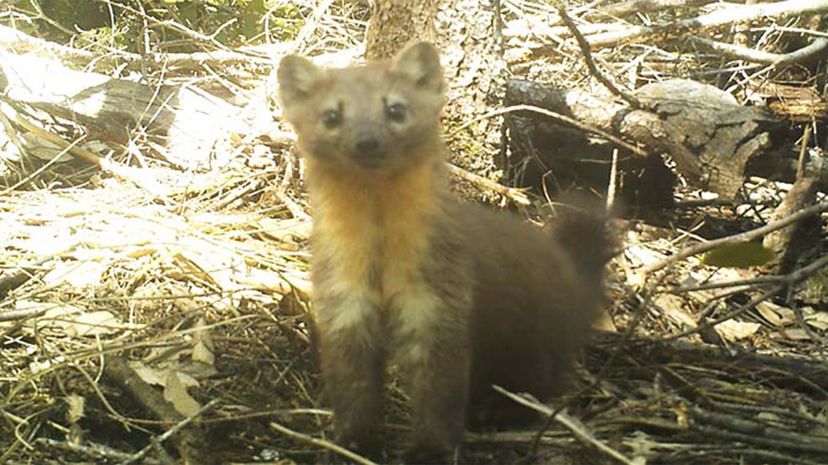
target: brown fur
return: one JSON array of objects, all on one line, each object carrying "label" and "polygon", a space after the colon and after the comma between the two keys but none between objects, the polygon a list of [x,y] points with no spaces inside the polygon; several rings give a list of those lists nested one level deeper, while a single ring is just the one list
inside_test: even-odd
[{"label": "brown fur", "polygon": [[[392,359],[407,373],[412,414],[411,460],[440,460],[462,440],[469,400],[491,403],[491,383],[547,397],[560,382],[599,307],[602,260],[594,258],[605,250],[601,220],[588,218],[561,224],[561,232],[550,236],[526,225],[514,217],[455,201],[447,190],[443,145],[439,129],[443,82],[436,50],[423,42],[408,48],[392,61],[338,70],[323,70],[296,56],[285,57],[278,74],[285,115],[297,131],[299,148],[306,158],[307,183],[314,209],[313,252],[314,313],[319,336],[325,396],[332,403],[337,440],[347,446],[375,452],[386,360]],[[402,105],[404,118],[392,119],[391,104]],[[591,232],[579,238],[579,231]]]}]

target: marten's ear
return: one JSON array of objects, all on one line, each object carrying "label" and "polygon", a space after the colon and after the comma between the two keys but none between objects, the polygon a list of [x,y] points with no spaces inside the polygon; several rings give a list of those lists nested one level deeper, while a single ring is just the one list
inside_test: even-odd
[{"label": "marten's ear", "polygon": [[277,77],[279,85],[279,95],[283,105],[289,106],[302,100],[311,94],[314,84],[323,76],[323,70],[318,67],[308,60],[304,58],[294,55],[288,55],[281,59],[277,73]]},{"label": "marten's ear", "polygon": [[391,67],[391,71],[402,75],[413,81],[417,86],[437,92],[443,92],[444,80],[442,68],[440,64],[438,51],[433,45],[427,42],[420,42],[411,45],[405,48],[392,60]]}]

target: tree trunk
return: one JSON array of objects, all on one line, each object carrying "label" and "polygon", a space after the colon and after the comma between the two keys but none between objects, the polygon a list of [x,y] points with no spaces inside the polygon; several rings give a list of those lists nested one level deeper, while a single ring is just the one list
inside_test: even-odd
[{"label": "tree trunk", "polygon": [[366,40],[366,59],[371,60],[390,58],[408,43],[415,41],[434,41],[434,20],[439,0],[375,0],[372,4],[372,12]]}]

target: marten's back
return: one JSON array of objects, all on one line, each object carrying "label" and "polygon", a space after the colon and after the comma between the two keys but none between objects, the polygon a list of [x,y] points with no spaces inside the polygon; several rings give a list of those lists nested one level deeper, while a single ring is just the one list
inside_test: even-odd
[{"label": "marten's back", "polygon": [[514,215],[491,211],[477,206],[463,205],[463,226],[467,233],[467,245],[473,257],[475,285],[473,333],[474,349],[472,398],[484,399],[493,393],[490,384],[497,384],[511,390],[530,392],[542,398],[562,388],[575,351],[579,349],[593,322],[599,315],[603,297],[602,289],[603,271],[610,244],[605,234],[603,216],[586,213],[570,213],[555,220],[552,231],[542,231],[527,224]]}]

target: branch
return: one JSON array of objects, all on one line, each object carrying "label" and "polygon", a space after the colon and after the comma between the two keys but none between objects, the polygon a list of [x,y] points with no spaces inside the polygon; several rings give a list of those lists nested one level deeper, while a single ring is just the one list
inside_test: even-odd
[{"label": "branch", "polygon": [[755,20],[761,18],[781,18],[828,11],[828,0],[787,0],[779,2],[758,4],[727,9],[696,17],[655,26],[635,26],[622,31],[616,31],[591,35],[585,38],[593,48],[609,47],[625,42],[643,39],[655,35],[668,35],[673,36],[683,32],[704,30],[733,23]]},{"label": "branch", "polygon": [[[219,50],[190,53],[148,53],[143,56],[139,54],[107,48],[107,52],[113,53],[120,59],[127,62],[146,62],[158,66],[162,64],[167,66],[194,67],[212,63],[232,64],[237,63],[254,63],[266,65],[272,65],[273,61],[260,50]],[[0,49],[6,49],[18,54],[29,52],[47,52],[67,61],[78,62],[90,62],[101,57],[99,53],[66,46],[31,36],[6,26],[0,25]],[[281,45],[272,53],[277,56],[289,52],[289,46]]]},{"label": "branch", "polygon": [[300,440],[318,447],[322,447],[338,454],[360,465],[378,465],[377,463],[368,459],[334,443],[323,439],[319,439],[306,434],[295,431],[275,422],[272,422],[268,425],[273,429],[289,437]]},{"label": "branch", "polygon": [[640,13],[655,12],[673,8],[692,7],[697,7],[716,2],[716,0],[631,0],[611,5],[606,6],[596,10],[596,13],[606,15],[611,17],[620,18]]},{"label": "branch", "polygon": [[586,64],[592,75],[602,83],[609,91],[618,96],[628,103],[632,108],[639,109],[642,107],[640,102],[634,96],[618,87],[614,82],[597,67],[593,59],[590,47],[584,37],[579,31],[575,23],[569,16],[564,7],[559,7],[558,11],[559,15],[574,36],[580,48]]},{"label": "branch", "polygon": [[448,168],[450,173],[463,179],[485,190],[490,190],[509,199],[516,204],[525,206],[531,203],[523,189],[515,188],[503,185],[484,177],[468,171],[451,163],[447,163]]},{"label": "branch", "polygon": [[765,235],[769,233],[785,227],[809,216],[828,210],[828,201],[825,201],[799,211],[789,216],[761,227],[730,236],[697,244],[686,248],[673,255],[670,256],[643,269],[641,273],[645,275],[661,269],[670,264],[688,257],[702,253],[721,246],[731,244],[748,241]]},{"label": "branch", "polygon": [[719,42],[699,37],[692,37],[690,42],[732,59],[737,59],[757,63],[772,65],[776,67],[780,67],[784,65],[805,61],[818,56],[828,50],[828,39],[822,38],[815,39],[811,44],[791,52],[783,54],[779,54],[756,50],[731,44]]},{"label": "branch", "polygon": [[619,452],[600,441],[591,433],[577,420],[561,412],[557,413],[545,405],[509,391],[497,385],[493,385],[492,388],[515,402],[530,408],[548,417],[554,415],[555,420],[571,431],[578,439],[585,443],[594,447],[617,461],[626,465],[634,465],[637,463],[629,459]]},{"label": "branch", "polygon": [[552,119],[575,127],[589,133],[597,135],[642,157],[646,157],[650,154],[645,150],[620,138],[605,130],[595,126],[582,122],[577,119],[534,105],[518,104],[494,110],[471,120],[463,124],[446,136],[451,139],[463,130],[478,121],[500,115],[520,111],[526,111],[540,114],[548,117]]}]

